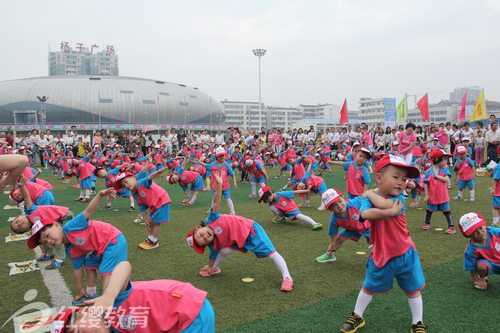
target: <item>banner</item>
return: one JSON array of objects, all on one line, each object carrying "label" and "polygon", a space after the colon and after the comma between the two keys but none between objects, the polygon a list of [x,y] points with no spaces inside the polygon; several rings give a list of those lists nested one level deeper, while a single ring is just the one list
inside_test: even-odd
[{"label": "banner", "polygon": [[396,112],[397,117],[396,118],[396,123],[398,123],[401,121],[406,120],[408,115],[407,112],[407,94],[405,94],[403,98],[397,107]]},{"label": "banner", "polygon": [[480,94],[478,98],[472,115],[470,119],[471,122],[477,120],[486,119],[486,110],[484,96],[484,89],[483,89]]},{"label": "banner", "polygon": [[[88,130],[99,130],[103,129],[111,131],[122,130],[142,130],[143,127],[151,125],[149,124],[66,124],[48,124],[44,127],[51,130],[60,131],[70,130],[72,125],[76,126],[77,131]],[[224,125],[211,125],[199,124],[193,125],[165,124],[160,124],[160,130],[175,129],[202,130],[225,130],[230,127]],[[20,124],[18,125],[0,125],[0,131],[30,131],[34,129],[39,130],[40,126],[38,125],[28,125]]]},{"label": "banner", "polygon": [[396,124],[396,99],[394,98],[385,98],[384,104],[385,116],[385,127],[389,127],[393,128]]}]

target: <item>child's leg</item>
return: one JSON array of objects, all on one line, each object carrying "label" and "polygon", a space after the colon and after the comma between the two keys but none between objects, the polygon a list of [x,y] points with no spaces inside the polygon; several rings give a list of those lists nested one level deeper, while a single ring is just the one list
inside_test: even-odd
[{"label": "child's leg", "polygon": [[85,189],[84,190],[85,198],[88,199],[90,199],[90,190],[91,189],[87,188]]},{"label": "child's leg", "polygon": [[190,190],[186,196],[186,201],[190,201],[191,197],[193,196],[194,192],[193,190]]},{"label": "child's leg", "polygon": [[470,197],[471,201],[473,199],[475,199],[475,187],[469,188],[470,190]]},{"label": "child's leg", "polygon": [[500,209],[495,207],[493,207],[492,210],[493,220],[493,224],[494,226],[498,225],[499,221]]},{"label": "child's leg", "polygon": [[270,206],[271,211],[272,211],[275,216],[275,217],[280,218],[282,218],[281,214],[278,208],[274,206]]},{"label": "child's leg", "polygon": [[62,245],[53,250],[54,256],[56,262],[62,263],[63,261],[66,257],[65,247],[66,246]]},{"label": "child's leg", "polygon": [[[149,228],[149,232],[148,239],[155,243],[157,242],[160,230],[160,224],[152,224],[153,225]],[[152,218],[148,217],[149,218],[151,223],[151,219]]]},{"label": "child's leg", "polygon": [[460,189],[459,187],[458,192],[457,198],[458,196],[458,198],[462,198],[463,196],[463,189]]},{"label": "child's leg", "polygon": [[424,224],[430,225],[431,221],[432,215],[433,212],[427,209],[426,212],[425,217]]},{"label": "child's leg", "polygon": [[196,200],[198,195],[198,191],[194,191],[192,196],[190,200],[191,203],[195,203]]},{"label": "child's leg", "polygon": [[309,217],[304,215],[305,214],[298,214],[294,217],[297,219],[301,221],[303,221],[313,226],[317,223],[314,220]]},{"label": "child's leg", "polygon": [[408,294],[408,300],[411,312],[412,312],[412,324],[416,324],[419,322],[423,322],[423,304],[422,297],[420,291],[414,294]]},{"label": "child's leg", "polygon": [[227,197],[229,198],[225,198],[226,201],[230,210],[230,213],[235,213],[234,205],[232,199],[231,201],[231,197]]},{"label": "child's leg", "polygon": [[97,275],[97,271],[94,269],[87,269],[86,267],[85,271],[86,275],[86,280],[87,284],[86,291],[87,296],[92,296],[96,293]]},{"label": "child's leg", "polygon": [[251,184],[251,195],[256,195],[256,182],[252,181]]},{"label": "child's leg", "polygon": [[[133,196],[131,196],[129,197],[130,207],[135,207],[135,202]],[[111,203],[113,199],[111,197]]]},{"label": "child's leg", "polygon": [[276,264],[276,265],[282,274],[283,279],[288,278],[286,277],[291,278],[287,265],[284,259],[278,252],[274,252],[273,254],[268,257]]},{"label": "child's leg", "polygon": [[451,211],[445,211],[447,212],[443,212],[446,218],[448,225],[449,228],[454,227],[454,223],[453,216],[452,217]]},{"label": "child's leg", "polygon": [[234,252],[234,250],[230,248],[224,248],[220,250],[214,262],[214,264],[212,268],[213,269],[217,268],[221,262],[222,263],[225,260],[227,256],[233,252]]},{"label": "child's leg", "polygon": [[371,301],[373,297],[373,294],[367,292],[363,289],[362,289],[359,294],[356,303],[355,307],[354,312],[361,317],[363,316],[364,312]]},{"label": "child's leg", "polygon": [[82,198],[83,200],[84,196],[84,189],[80,189],[80,194],[79,198]]}]

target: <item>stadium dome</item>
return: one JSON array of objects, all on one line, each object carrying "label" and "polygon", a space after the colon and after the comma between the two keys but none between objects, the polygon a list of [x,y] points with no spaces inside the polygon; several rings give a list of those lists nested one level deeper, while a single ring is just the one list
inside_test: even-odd
[{"label": "stadium dome", "polygon": [[202,124],[215,125],[220,124],[224,121],[223,114],[218,102],[206,94],[194,87],[162,81],[138,78],[115,76],[50,76],[4,81],[0,82],[0,125],[28,125],[37,123],[36,112],[42,108],[37,96],[47,96],[49,100],[45,102],[46,124],[183,124]]}]

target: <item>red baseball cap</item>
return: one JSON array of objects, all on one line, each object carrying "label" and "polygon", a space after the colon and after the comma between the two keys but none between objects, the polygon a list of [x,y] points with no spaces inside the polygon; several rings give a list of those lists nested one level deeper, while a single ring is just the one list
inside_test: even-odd
[{"label": "red baseball cap", "polygon": [[69,318],[72,314],[80,309],[80,308],[76,307],[74,308],[69,308],[63,311],[56,316],[52,322],[51,331],[52,332],[64,333],[66,324]]},{"label": "red baseball cap", "polygon": [[376,167],[376,173],[379,173],[380,170],[386,166],[391,165],[402,167],[406,168],[408,171],[408,178],[417,178],[420,176],[420,172],[418,168],[408,165],[402,157],[398,156],[391,155],[387,155],[379,160]]},{"label": "red baseball cap", "polygon": [[198,246],[194,240],[194,230],[196,229],[192,229],[188,234],[186,238],[186,240],[189,246],[193,247],[193,248],[196,252],[200,254],[204,254],[205,248],[206,247],[202,247]]},{"label": "red baseball cap", "polygon": [[121,184],[121,181],[125,178],[130,176],[134,176],[135,175],[129,172],[122,172],[117,176],[115,181],[114,186],[116,192],[120,192],[123,188]]},{"label": "red baseball cap", "polygon": [[263,197],[265,193],[266,193],[273,189],[272,188],[268,186],[265,186],[259,189],[259,196],[258,203],[261,203]]},{"label": "red baseball cap", "polygon": [[225,155],[226,153],[225,149],[221,147],[220,147],[216,149],[215,152],[216,157],[220,156],[221,155]]},{"label": "red baseball cap", "polygon": [[326,209],[331,205],[336,202],[341,198],[342,194],[340,191],[334,188],[330,188],[332,189],[329,189],[323,193],[321,199]]},{"label": "red baseball cap", "polygon": [[167,176],[166,179],[169,183],[171,186],[173,184],[171,180],[172,176],[172,174],[171,174]]},{"label": "red baseball cap", "polygon": [[36,235],[41,229],[47,225],[51,224],[56,223],[56,221],[51,219],[40,219],[33,224],[29,233],[30,237],[27,242],[28,247],[31,249],[35,249],[39,244],[36,239]]},{"label": "red baseball cap", "polygon": [[[442,156],[444,156],[451,157],[452,155],[445,152],[444,150],[440,149],[436,149],[431,152],[431,159],[436,159]],[[417,178],[415,177],[410,177],[413,178]]]},{"label": "red baseball cap", "polygon": [[467,149],[463,146],[458,146],[457,149],[457,153],[459,154],[468,152],[467,151]]},{"label": "red baseball cap", "polygon": [[360,152],[364,152],[368,154],[370,156],[367,158],[371,158],[373,155],[371,151],[365,147],[363,147],[359,148],[356,152],[356,153],[362,151]]},{"label": "red baseball cap", "polygon": [[[294,191],[299,189],[297,188],[299,183],[295,183],[297,184],[294,184],[292,188]],[[304,197],[304,195],[306,194],[302,193],[297,195],[301,196],[299,197]]]},{"label": "red baseball cap", "polygon": [[95,169],[93,173],[94,175],[94,176],[98,177],[98,172],[101,170],[105,170],[104,168],[100,167],[99,167]]},{"label": "red baseball cap", "polygon": [[460,230],[464,236],[471,236],[474,231],[481,226],[486,224],[484,217],[476,213],[472,212],[471,212],[462,216],[459,221],[459,226]]}]

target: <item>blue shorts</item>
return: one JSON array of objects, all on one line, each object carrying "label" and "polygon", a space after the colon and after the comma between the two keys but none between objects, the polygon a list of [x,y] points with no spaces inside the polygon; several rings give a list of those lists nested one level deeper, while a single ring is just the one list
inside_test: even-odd
[{"label": "blue shorts", "polygon": [[309,177],[310,179],[311,174],[308,172],[306,172],[304,176],[300,179],[297,180],[294,176],[290,181],[292,184],[295,184],[300,182],[305,183],[305,182]]},{"label": "blue shorts", "polygon": [[48,190],[45,190],[42,196],[38,196],[37,198],[36,205],[40,206],[49,205],[54,205],[54,198],[52,192]]},{"label": "blue shorts", "polygon": [[280,210],[281,216],[290,218],[292,220],[296,218],[296,214],[297,215],[301,213],[300,210],[296,209],[297,210],[294,210],[288,213],[286,213]]},{"label": "blue shorts", "polygon": [[215,316],[213,308],[209,301],[205,298],[203,305],[200,310],[197,316],[193,321],[188,327],[181,331],[181,333],[213,333],[215,330]]},{"label": "blue shorts", "polygon": [[276,251],[266,232],[258,223],[254,222],[253,225],[253,229],[250,234],[247,238],[242,248],[238,247],[236,243],[230,246],[231,249],[241,251],[245,253],[248,251],[253,251],[257,258],[262,258],[267,257]]},{"label": "blue shorts", "polygon": [[[222,191],[222,196],[225,198],[229,198],[231,197],[230,190],[231,189],[227,189],[227,190]],[[212,198],[215,194],[215,191],[212,192]]]},{"label": "blue shorts", "polygon": [[492,198],[492,202],[491,206],[495,208],[500,208],[500,196],[493,196]]},{"label": "blue shorts", "polygon": [[348,229],[344,229],[339,233],[339,237],[352,240],[356,242],[358,242],[362,235],[366,238],[368,244],[371,244],[370,231],[368,228],[365,232],[361,233],[360,232]]},{"label": "blue shorts", "polygon": [[445,202],[440,204],[434,205],[427,203],[427,205],[426,209],[432,212],[442,211],[445,212],[450,211],[450,206],[449,202]]},{"label": "blue shorts", "polygon": [[156,164],[156,171],[162,169],[164,165],[162,164]]},{"label": "blue shorts", "polygon": [[93,182],[94,182],[98,179],[97,178],[96,176],[92,174],[91,177],[90,177]]},{"label": "blue shorts", "polygon": [[347,199],[350,200],[355,198],[359,196],[360,195],[354,195],[350,193],[347,193]]},{"label": "blue shorts", "polygon": [[111,274],[113,270],[120,262],[127,261],[127,243],[124,235],[120,234],[114,239],[109,242],[103,254],[98,256],[93,252],[86,257],[84,264],[85,268],[94,269],[98,269],[100,275],[107,275]]},{"label": "blue shorts", "polygon": [[482,264],[487,266],[488,267],[488,271],[487,275],[500,274],[500,265],[490,261],[483,259],[477,261],[476,265],[478,264]]},{"label": "blue shorts", "polygon": [[152,219],[152,223],[155,224],[159,224],[168,223],[170,220],[170,203],[167,203],[160,207],[151,214],[150,215]]},{"label": "blue shorts", "polygon": [[408,294],[413,294],[421,290],[425,285],[425,280],[418,253],[413,247],[410,247],[408,251],[404,254],[390,259],[383,267],[379,267],[375,266],[374,261],[370,256],[367,261],[365,279],[363,283],[363,289],[371,293],[385,293],[392,289],[394,278],[396,278],[399,286]]},{"label": "blue shorts", "polygon": [[265,183],[267,182],[266,177],[254,177],[256,176],[253,177],[251,182],[254,183]]},{"label": "blue shorts", "polygon": [[317,193],[322,194],[327,191],[327,188],[325,182],[323,181],[320,185],[317,190],[313,189],[311,189],[311,192],[314,193],[319,194]]},{"label": "blue shorts", "polygon": [[84,179],[80,179],[80,186],[82,189],[86,189],[95,187],[95,185],[94,181],[92,181],[91,177],[88,177]]},{"label": "blue shorts", "polygon": [[292,166],[288,164],[284,167],[282,167],[281,166],[280,171],[287,171],[292,169]]},{"label": "blue shorts", "polygon": [[473,178],[467,181],[459,180],[458,183],[458,189],[461,190],[466,188],[473,189],[475,187],[474,180]]},{"label": "blue shorts", "polygon": [[323,164],[322,165],[322,169],[325,170],[331,170],[331,166],[330,166]]},{"label": "blue shorts", "polygon": [[313,164],[312,162],[311,169],[309,170],[314,171],[318,169],[318,162],[314,162]]},{"label": "blue shorts", "polygon": [[119,196],[128,198],[128,197],[132,196],[132,193],[130,191],[123,188],[122,190],[116,193]]},{"label": "blue shorts", "polygon": [[[202,175],[198,175],[194,182],[191,185],[190,190],[193,191],[198,191],[204,188],[203,179],[201,176]],[[181,188],[185,191],[187,191],[188,187],[188,185],[182,185]]]}]

